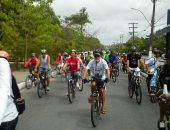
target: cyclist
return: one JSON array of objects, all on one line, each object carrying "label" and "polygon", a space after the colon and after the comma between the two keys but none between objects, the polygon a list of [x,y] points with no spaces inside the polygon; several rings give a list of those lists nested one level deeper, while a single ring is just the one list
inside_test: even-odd
[{"label": "cyclist", "polygon": [[[165,59],[166,57],[166,61],[165,65],[162,65],[164,66],[160,68],[162,68],[159,76],[159,82],[162,90],[165,83],[167,85],[168,93],[169,94],[164,94],[164,97],[165,99],[170,100],[170,51],[166,54]],[[170,103],[169,100],[168,102],[162,103],[160,103],[160,119],[158,125],[161,130],[165,130],[165,125],[164,116],[167,109],[168,111]]]},{"label": "cyclist", "polygon": [[122,70],[125,71],[125,67],[127,63],[127,57],[125,53],[123,53],[121,60],[122,66]]},{"label": "cyclist", "polygon": [[[148,85],[153,88],[154,87],[157,87],[155,85],[153,86],[151,83],[151,79],[152,79],[154,75],[156,75],[157,72],[156,69],[159,65],[159,61],[157,59],[159,56],[159,51],[157,50],[155,50],[154,53],[155,56],[151,58],[147,61],[146,61],[145,65],[146,63],[146,67],[148,75]],[[150,94],[152,94],[153,90],[150,90]]]},{"label": "cyclist", "polygon": [[110,52],[111,51],[106,51],[106,52],[103,57],[104,60],[107,61],[108,61],[109,56]]},{"label": "cyclist", "polygon": [[37,72],[37,68],[39,67],[39,70],[40,74],[43,73],[47,72],[47,88],[46,88],[48,92],[49,90],[50,81],[51,71],[50,56],[48,55],[46,50],[44,49],[42,49],[41,52],[41,57],[40,55],[39,60],[35,67],[35,72]]},{"label": "cyclist", "polygon": [[38,61],[38,58],[36,58],[35,53],[32,53],[32,57],[27,61],[25,67],[27,67],[28,65],[30,74],[32,74],[33,69],[34,70],[36,65]]},{"label": "cyclist", "polygon": [[57,58],[55,62],[57,69],[60,70],[62,66],[62,54],[60,53],[58,53]]},{"label": "cyclist", "polygon": [[85,57],[83,53],[84,52],[81,52],[80,56],[80,60],[81,59],[84,64],[85,62]]},{"label": "cyclist", "polygon": [[[101,87],[99,91],[100,97],[101,95],[102,104],[102,108],[101,110],[104,115],[106,112],[106,103],[105,105],[106,99],[105,88],[104,83],[104,79],[106,83],[107,82],[109,81],[110,71],[109,73],[109,68],[106,61],[100,57],[102,57],[102,52],[98,51],[94,51],[93,53],[94,55],[94,59],[90,61],[85,70],[83,74],[83,79],[85,83],[87,81],[86,78],[88,71],[89,70],[91,70],[92,74],[91,72],[92,79],[91,84],[91,92],[95,91],[96,89],[96,84],[100,85]],[[92,99],[92,96],[91,95],[88,99],[90,103]]]},{"label": "cyclist", "polygon": [[71,53],[71,57],[67,59],[66,63],[64,65],[63,70],[68,72],[72,72],[67,75],[70,77],[72,75],[68,75],[71,74],[73,71],[74,73],[74,77],[76,82],[76,86],[79,87],[78,78],[80,74],[79,73],[80,67],[80,63],[78,58],[76,54],[77,54],[76,51],[77,50],[72,50]]},{"label": "cyclist", "polygon": [[86,66],[89,62],[93,57],[91,55],[90,50],[85,58]]},{"label": "cyclist", "polygon": [[[118,62],[118,57],[116,56],[116,52],[115,51],[111,51],[111,53],[108,58],[107,61],[108,62],[110,67],[113,68],[119,69]],[[111,73],[112,73],[112,72],[111,71]],[[110,75],[111,77],[111,74]]]},{"label": "cyclist", "polygon": [[[133,69],[134,70],[141,70],[139,68],[140,64],[140,62],[145,69],[145,66],[143,62],[141,60],[141,56],[136,53],[136,48],[137,47],[133,46],[131,48],[131,53],[127,55],[127,61],[128,75],[128,87],[130,87],[132,74],[131,70]],[[140,76],[140,73],[138,73],[138,76]]]},{"label": "cyclist", "polygon": [[68,56],[69,56],[67,52],[64,52],[62,57],[62,61],[65,65],[66,60],[67,62]]}]

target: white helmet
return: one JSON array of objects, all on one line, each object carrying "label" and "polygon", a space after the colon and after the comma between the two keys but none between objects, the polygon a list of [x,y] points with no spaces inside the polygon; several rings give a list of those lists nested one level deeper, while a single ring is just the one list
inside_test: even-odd
[{"label": "white helmet", "polygon": [[46,49],[42,49],[41,52],[41,54],[46,54]]}]

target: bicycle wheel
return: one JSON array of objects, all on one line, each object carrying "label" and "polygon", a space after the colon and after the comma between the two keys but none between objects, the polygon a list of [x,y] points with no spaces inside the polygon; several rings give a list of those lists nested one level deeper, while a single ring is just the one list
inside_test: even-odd
[{"label": "bicycle wheel", "polygon": [[96,99],[98,98],[92,97],[91,108],[91,122],[94,128],[95,127],[96,127],[98,122],[99,110],[100,112],[99,107],[99,101]]},{"label": "bicycle wheel", "polygon": [[54,78],[56,78],[58,73],[57,69],[53,69],[51,73],[51,77]]},{"label": "bicycle wheel", "polygon": [[128,87],[128,91],[130,99],[131,98],[133,98],[134,92],[134,91],[133,87]]},{"label": "bicycle wheel", "polygon": [[138,104],[141,104],[142,100],[142,90],[140,85],[136,85],[136,89],[135,92],[136,96],[136,100]]},{"label": "bicycle wheel", "polygon": [[115,72],[112,73],[112,78],[114,84],[116,81],[117,77]]},{"label": "bicycle wheel", "polygon": [[61,75],[61,82],[64,82],[65,80],[65,74],[63,72]]},{"label": "bicycle wheel", "polygon": [[26,88],[29,89],[32,87],[32,83],[33,83],[30,75],[29,74],[26,78],[25,83]]},{"label": "bicycle wheel", "polygon": [[74,93],[73,86],[68,80],[68,97],[70,104],[73,103]]},{"label": "bicycle wheel", "polygon": [[39,83],[37,83],[37,93],[39,98],[41,98],[44,92],[44,87],[42,81],[39,81]]},{"label": "bicycle wheel", "polygon": [[81,91],[82,93],[83,89],[84,83],[81,77],[79,77],[79,82],[78,80],[79,84],[79,91]]},{"label": "bicycle wheel", "polygon": [[119,75],[119,69],[115,69],[117,70],[116,73],[116,77],[120,76]]}]

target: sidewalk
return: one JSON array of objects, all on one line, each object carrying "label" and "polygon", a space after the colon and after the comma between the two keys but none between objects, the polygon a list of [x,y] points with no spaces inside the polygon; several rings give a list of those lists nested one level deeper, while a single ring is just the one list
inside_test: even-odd
[{"label": "sidewalk", "polygon": [[25,81],[26,77],[29,73],[28,70],[21,70],[19,71],[14,71],[12,72],[14,75],[17,81],[17,83],[20,83]]}]

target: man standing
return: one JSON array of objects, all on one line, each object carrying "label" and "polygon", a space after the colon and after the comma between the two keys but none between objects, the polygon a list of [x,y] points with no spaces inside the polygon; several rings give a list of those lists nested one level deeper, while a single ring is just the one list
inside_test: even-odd
[{"label": "man standing", "polygon": [[0,130],[15,130],[17,122],[18,122],[18,112],[14,103],[14,101],[12,97],[10,96],[13,96],[12,89],[12,78],[11,73],[10,66],[8,62],[8,53],[4,51],[1,50],[0,53]]}]

